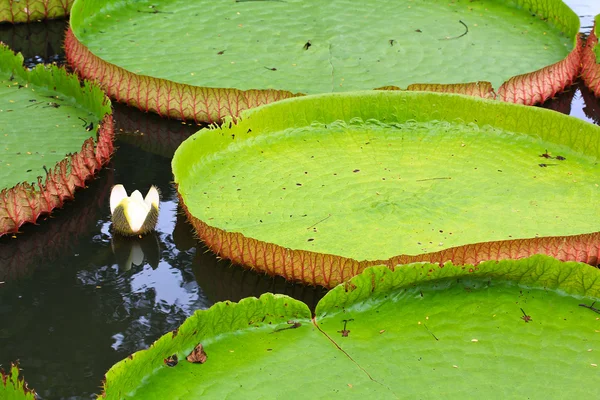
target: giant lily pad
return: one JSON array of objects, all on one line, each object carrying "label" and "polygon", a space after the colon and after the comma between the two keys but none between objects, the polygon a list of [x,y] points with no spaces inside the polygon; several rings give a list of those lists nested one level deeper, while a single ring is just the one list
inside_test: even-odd
[{"label": "giant lily pad", "polygon": [[40,215],[47,214],[73,196],[76,189],[85,186],[85,182],[91,177],[108,161],[113,149],[113,129],[110,103],[99,87],[88,82],[82,86],[76,76],[70,75],[64,70],[54,66],[48,68],[40,65],[32,70],[27,70],[22,67],[23,57],[15,54],[7,47],[0,45],[0,134],[2,144],[0,150],[0,236],[9,232],[16,232],[24,222],[35,222]]},{"label": "giant lily pad", "polygon": [[332,287],[371,265],[385,263],[390,266],[415,261],[474,263],[489,259],[518,258],[542,252],[564,260],[575,260],[597,264],[600,244],[596,218],[600,211],[600,187],[598,159],[600,152],[600,128],[582,121],[547,110],[456,95],[431,93],[367,91],[343,94],[313,96],[282,101],[247,112],[240,121],[225,123],[221,128],[205,129],[187,139],[176,151],[172,165],[181,200],[200,238],[216,253],[242,265],[303,282]]},{"label": "giant lily pad", "polygon": [[402,0],[387,2],[373,0],[324,2],[316,0],[262,1],[238,1],[202,0],[192,4],[184,0],[136,1],[75,1],[65,45],[68,61],[84,77],[98,80],[109,95],[120,101],[167,116],[216,122],[226,115],[237,115],[244,109],[302,93],[308,94],[369,89],[393,86],[467,93],[527,104],[544,101],[573,80],[579,72],[578,17],[560,0],[501,2],[490,0],[422,1]]},{"label": "giant lily pad", "polygon": [[64,17],[68,15],[74,0],[28,0],[24,1],[20,0],[0,0],[0,23],[5,22],[15,23],[30,22]]},{"label": "giant lily pad", "polygon": [[587,41],[582,53],[582,78],[587,86],[596,96],[600,96],[600,47],[598,44],[598,37],[600,34],[600,26],[599,28],[600,15],[596,16],[594,26],[587,39]]},{"label": "giant lily pad", "polygon": [[[481,263],[478,267],[425,264],[400,265],[393,271],[386,267],[373,267],[329,292],[318,304],[313,320],[307,305],[286,296],[266,294],[258,298],[246,298],[238,304],[229,302],[219,303],[205,311],[198,311],[177,330],[162,337],[147,350],[136,353],[112,367],[106,376],[104,399],[140,398],[151,399],[204,397],[209,398],[383,398],[464,398],[475,392],[484,398],[543,398],[566,392],[574,398],[598,398],[600,390],[596,384],[600,359],[598,355],[600,321],[593,302],[600,298],[600,270],[584,264],[560,262],[542,255],[528,259]],[[186,358],[190,353],[199,356],[203,352],[206,357],[196,357],[205,363],[190,363]]]}]

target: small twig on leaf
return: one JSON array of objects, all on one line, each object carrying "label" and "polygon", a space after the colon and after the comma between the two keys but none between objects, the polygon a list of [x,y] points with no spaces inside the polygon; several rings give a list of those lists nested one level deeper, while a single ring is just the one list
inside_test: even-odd
[{"label": "small twig on leaf", "polygon": [[579,304],[579,306],[590,309],[591,310],[599,314],[600,314],[600,309],[594,307],[595,301],[590,305],[589,306],[585,304]]},{"label": "small twig on leaf", "polygon": [[461,20],[459,20],[459,23],[463,25],[465,28],[465,32],[458,36],[452,37],[447,37],[439,39],[437,40],[452,40],[460,38],[466,35],[469,31],[468,26]]}]

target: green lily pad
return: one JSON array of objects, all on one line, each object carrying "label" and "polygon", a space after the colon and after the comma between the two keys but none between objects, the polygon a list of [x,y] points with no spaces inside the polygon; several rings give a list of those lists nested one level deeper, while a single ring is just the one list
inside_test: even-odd
[{"label": "green lily pad", "polygon": [[581,76],[586,85],[596,96],[600,96],[600,47],[598,44],[598,36],[600,36],[600,26],[599,28],[600,15],[597,15],[594,21],[594,26],[587,39],[586,44],[582,52],[582,69]]},{"label": "green lily pad", "polygon": [[19,0],[0,0],[0,23],[5,22],[15,23],[30,22],[51,19],[62,18],[68,15],[75,0],[29,0],[25,1]]},{"label": "green lily pad", "polygon": [[[600,321],[593,302],[600,298],[600,270],[584,264],[565,263],[543,256],[536,256],[528,259],[481,263],[478,267],[425,264],[400,265],[393,271],[386,267],[373,267],[329,292],[319,303],[312,321],[307,306],[283,295],[264,294],[260,299],[248,298],[237,304],[229,302],[219,303],[205,311],[198,311],[175,332],[166,334],[147,350],[141,351],[116,364],[107,373],[103,396],[107,399],[139,398],[150,399],[203,397],[212,398],[364,398],[435,397],[464,398],[475,392],[486,398],[544,398],[567,392],[575,398],[596,398],[600,391],[594,383],[598,377],[598,354]],[[185,359],[195,349],[206,356],[203,363],[192,363]]]},{"label": "green lily pad", "polygon": [[[205,0],[191,4],[185,0],[131,1],[106,1],[79,1],[74,4],[65,46],[68,60],[84,77],[98,80],[112,97],[144,109],[175,117],[214,121],[226,115],[237,115],[244,109],[301,93],[306,94],[373,89],[392,86],[404,88],[414,84],[434,90],[471,92],[514,102],[532,104],[549,98],[575,78],[579,70],[579,49],[577,45],[578,16],[560,0],[506,2],[457,0],[451,2],[438,0],[412,1],[321,2],[317,0],[263,1],[229,1]],[[156,31],[169,33],[157,37]]]},{"label": "green lily pad", "polygon": [[0,236],[9,232],[16,232],[23,223],[35,221],[41,214],[48,213],[54,208],[62,205],[64,200],[72,198],[76,188],[84,186],[86,181],[107,162],[112,152],[112,142],[113,132],[110,102],[98,87],[87,82],[82,87],[76,76],[70,75],[64,70],[54,66],[48,68],[41,65],[29,71],[22,67],[23,57],[15,54],[3,44],[0,48],[0,135],[2,142],[0,150]]},{"label": "green lily pad", "polygon": [[35,392],[27,387],[26,381],[19,377],[19,369],[17,365],[13,364],[8,372],[6,373],[0,369],[0,398],[4,400],[20,400],[22,399],[35,400]]},{"label": "green lily pad", "polygon": [[[565,236],[597,232],[596,216],[600,213],[600,187],[598,159],[600,152],[600,128],[584,122],[546,110],[455,95],[409,92],[358,92],[345,94],[312,96],[283,101],[248,112],[236,123],[226,123],[220,128],[202,130],[182,143],[171,162],[178,190],[186,210],[199,235],[213,251],[240,264],[291,279],[331,287],[351,277],[369,265],[385,263],[389,265],[420,260],[476,263],[484,259],[517,258],[541,252],[565,259],[597,263],[598,244],[592,244],[583,259],[575,241],[565,245]],[[417,259],[393,258],[403,254],[422,257]],[[447,251],[438,259],[435,252]]]}]

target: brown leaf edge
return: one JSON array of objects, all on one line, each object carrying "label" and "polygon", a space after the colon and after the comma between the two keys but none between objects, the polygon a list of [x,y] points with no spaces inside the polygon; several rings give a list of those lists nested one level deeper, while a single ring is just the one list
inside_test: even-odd
[{"label": "brown leaf edge", "polygon": [[[70,28],[66,32],[65,49],[67,61],[81,78],[96,81],[111,98],[147,112],[152,111],[161,116],[207,123],[219,122],[225,116],[237,116],[244,110],[283,99],[303,95],[279,90],[252,90],[244,91],[233,89],[197,87],[171,81],[133,73],[99,58],[77,39]],[[513,77],[501,85],[496,94],[490,82],[476,82],[460,84],[417,84],[409,85],[406,90],[414,90],[464,94],[528,105],[542,103],[573,83],[580,71],[581,39],[577,37],[576,46],[565,59],[536,71]],[[375,90],[403,90],[394,86],[384,86]]]},{"label": "brown leaf edge", "polygon": [[62,18],[68,15],[75,0],[29,0],[25,1],[15,0],[2,0],[0,3],[0,23],[4,22],[15,23],[26,23],[43,20],[51,19]]},{"label": "brown leaf edge", "polygon": [[588,37],[585,45],[582,51],[582,55],[581,59],[582,69],[581,75],[585,84],[592,92],[595,96],[600,97],[600,65],[596,61],[596,56],[593,49],[598,45],[598,38],[595,33],[595,23],[594,27],[591,31]]},{"label": "brown leaf edge", "polygon": [[[542,103],[551,98],[572,84],[580,73],[580,63],[582,51],[582,39],[578,36],[575,48],[562,60],[538,70],[513,77],[502,84],[496,94],[490,82],[483,81],[458,84],[413,84],[408,86],[406,90],[411,91],[429,91],[443,93],[454,93],[527,105],[532,105]],[[401,88],[394,86],[384,86],[375,90],[402,90]]]},{"label": "brown leaf edge", "polygon": [[538,254],[544,254],[562,261],[576,261],[598,266],[600,259],[600,232],[568,236],[559,236],[485,242],[454,247],[435,252],[416,255],[398,255],[385,260],[368,260],[360,261],[345,257],[303,250],[295,250],[247,237],[240,233],[230,232],[211,226],[191,215],[179,193],[179,202],[200,239],[205,242],[208,248],[217,255],[249,269],[254,269],[272,276],[279,275],[290,281],[296,281],[311,285],[332,288],[358,274],[368,267],[376,265],[385,265],[392,269],[397,265],[418,262],[438,263],[441,267],[446,261],[451,261],[456,265],[470,264],[475,266],[484,261],[523,258]]},{"label": "brown leaf edge", "polygon": [[76,73],[83,79],[94,81],[112,98],[118,101],[140,109],[146,112],[151,111],[165,117],[209,123],[218,122],[225,116],[237,116],[244,110],[280,100],[301,95],[279,90],[246,90],[198,87],[143,75],[136,74],[103,60],[95,55],[77,39],[70,28],[66,31],[65,46],[65,54],[68,62]]},{"label": "brown leaf edge", "polygon": [[11,188],[6,188],[0,191],[0,237],[9,233],[16,233],[21,225],[28,222],[33,223],[43,214],[49,214],[54,208],[62,207],[65,201],[73,199],[76,188],[84,188],[86,181],[95,175],[109,160],[114,150],[113,143],[114,136],[113,119],[112,115],[106,114],[99,126],[96,140],[91,137],[84,142],[80,151],[76,153],[68,155],[50,170],[44,180],[40,176],[35,184],[21,183]]},{"label": "brown leaf edge", "polygon": [[19,369],[17,363],[11,363],[11,368],[7,373],[2,369],[0,369],[0,381],[3,387],[4,388],[0,388],[0,395],[5,392],[9,398],[13,398],[17,394],[22,391],[22,398],[27,399],[32,399],[32,400],[36,398],[36,392],[32,389],[29,388],[23,377],[19,377]]}]

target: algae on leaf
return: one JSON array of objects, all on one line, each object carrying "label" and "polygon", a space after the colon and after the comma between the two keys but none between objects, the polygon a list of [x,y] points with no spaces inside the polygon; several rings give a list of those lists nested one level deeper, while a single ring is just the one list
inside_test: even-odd
[{"label": "algae on leaf", "polygon": [[[148,399],[202,397],[219,399],[224,398],[357,398],[439,397],[440,392],[452,397],[464,398],[475,391],[483,396],[545,398],[560,391],[578,398],[596,398],[600,393],[597,385],[589,384],[597,378],[599,321],[595,312],[578,304],[589,305],[600,298],[600,271],[588,265],[576,263],[563,263],[545,256],[536,256],[528,259],[488,262],[475,266],[440,265],[423,263],[397,266],[394,270],[380,266],[371,268],[329,292],[319,303],[312,321],[305,305],[288,297],[269,294],[235,303],[219,303],[205,311],[198,311],[177,330],[162,337],[152,346],[114,365],[106,375],[103,399],[141,398]],[[205,363],[191,363],[185,359],[200,343],[206,355]],[[529,369],[540,372],[534,374],[522,374]]]},{"label": "algae on leaf", "polygon": [[413,261],[476,263],[488,259],[518,258],[541,252],[563,259],[598,263],[596,239],[576,235],[597,232],[596,217],[600,211],[600,192],[597,161],[600,154],[600,129],[582,121],[542,109],[459,96],[430,93],[371,91],[313,96],[287,100],[246,112],[239,121],[218,128],[202,130],[185,141],[177,150],[172,165],[182,203],[200,237],[216,253],[242,265],[295,280],[331,287],[349,278],[369,265],[386,264],[390,266]]},{"label": "algae on leaf", "polygon": [[72,198],[76,188],[81,187],[107,162],[113,151],[112,143],[113,131],[110,103],[99,87],[87,82],[82,86],[76,76],[67,74],[65,70],[55,66],[47,67],[40,65],[31,70],[23,69],[23,56],[14,54],[8,47],[1,45],[0,50],[0,133],[3,142],[0,151],[0,236],[9,232],[16,232],[24,222],[33,222],[41,215],[61,206],[66,199]]},{"label": "algae on leaf", "polygon": [[[213,122],[227,115],[238,115],[242,110],[298,94],[311,94],[395,87],[470,93],[520,103],[531,104],[544,101],[572,82],[579,73],[578,16],[560,0],[505,2],[490,0],[476,1],[409,0],[356,2],[351,0],[330,2],[313,0],[265,1],[232,1],[204,0],[192,3],[181,0],[141,1],[88,0],[75,2],[65,44],[67,57],[72,66],[84,77],[98,80],[111,97],[146,110],[173,117]],[[170,34],[157,36],[153,34],[156,30]]]}]

